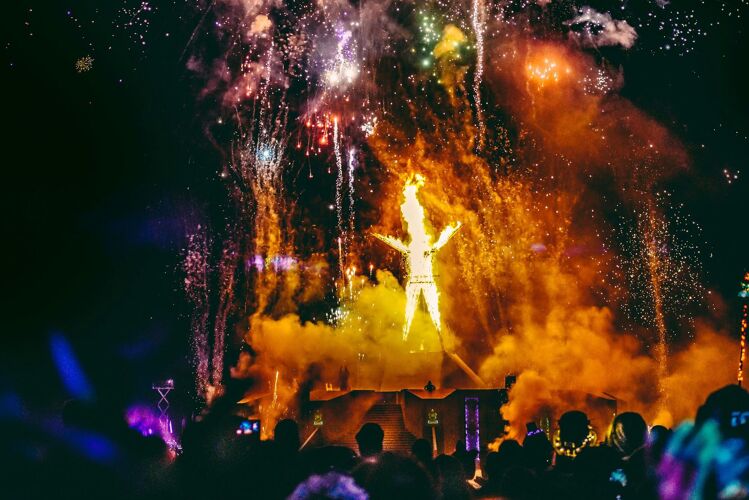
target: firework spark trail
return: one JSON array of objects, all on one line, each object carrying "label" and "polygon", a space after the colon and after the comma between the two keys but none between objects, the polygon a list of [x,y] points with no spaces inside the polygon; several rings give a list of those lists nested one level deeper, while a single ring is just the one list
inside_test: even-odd
[{"label": "firework spark trail", "polygon": [[212,362],[212,375],[211,382],[214,387],[219,387],[222,383],[224,362],[226,325],[227,317],[231,310],[234,304],[234,285],[237,253],[235,245],[233,241],[229,241],[224,249],[221,261],[219,265],[219,299],[217,311],[214,323],[214,340]]},{"label": "firework spark trail", "polygon": [[[703,230],[688,214],[683,213],[683,205],[674,203],[670,192],[662,191],[653,193],[651,202],[645,202],[636,210],[634,222],[626,218],[617,227],[623,242],[630,242],[622,248],[621,262],[614,266],[611,282],[617,292],[624,297],[627,315],[638,324],[649,324],[655,326],[653,321],[656,316],[653,298],[653,283],[650,277],[649,256],[652,251],[656,253],[658,268],[658,280],[664,317],[667,322],[671,318],[686,323],[692,324],[692,314],[696,307],[704,306],[705,287],[702,278],[701,260],[697,258],[703,254],[697,239]],[[649,238],[653,239],[653,245],[649,246]]]},{"label": "firework spark trail", "polygon": [[278,276],[265,266],[265,262],[283,253],[286,241],[283,220],[285,201],[282,176],[288,137],[287,131],[288,109],[283,92],[273,93],[270,85],[271,75],[271,64],[274,52],[272,44],[268,51],[264,77],[259,89],[259,109],[254,113],[249,131],[244,134],[240,151],[241,175],[245,184],[249,186],[252,194],[245,202],[254,204],[254,215],[253,220],[254,240],[253,257],[257,274],[255,293],[257,305],[256,314],[263,314],[270,303],[270,297],[279,284]]},{"label": "firework spark trail", "polygon": [[193,308],[191,325],[194,362],[196,371],[196,387],[197,393],[201,398],[206,396],[209,384],[209,366],[210,348],[207,328],[209,307],[208,264],[208,238],[204,228],[198,226],[197,230],[188,236],[187,252],[183,266],[185,274],[184,285],[186,295]]},{"label": "firework spark trail", "polygon": [[[348,248],[348,237],[346,228],[344,227],[343,204],[343,195],[344,173],[340,143],[339,122],[338,117],[334,117],[334,150],[337,170],[336,187],[336,202],[337,224],[340,237],[343,241],[343,252],[345,253]],[[344,275],[340,277],[344,280]]]},{"label": "firework spark trail", "polygon": [[275,374],[273,386],[273,394],[271,406],[274,408],[278,405],[278,388],[279,374],[279,370],[275,370]]},{"label": "firework spark trail", "polygon": [[348,211],[349,221],[348,228],[349,234],[353,235],[355,226],[354,193],[354,172],[356,164],[355,151],[353,148],[349,148],[347,157],[348,163],[348,198],[349,204]]},{"label": "firework spark trail", "polygon": [[654,352],[658,367],[658,389],[660,397],[659,406],[666,408],[668,394],[665,383],[668,372],[668,331],[665,321],[663,295],[663,264],[660,257],[660,247],[663,243],[659,237],[659,230],[663,229],[663,225],[659,220],[652,198],[648,198],[646,225],[644,229],[646,266],[648,270],[653,304],[654,320],[658,335],[657,342]]},{"label": "firework spark trail", "polygon": [[348,30],[336,29],[336,36],[338,40],[336,54],[333,60],[329,63],[329,67],[324,74],[324,81],[328,89],[335,89],[344,88],[354,82],[359,74],[360,70],[355,57],[355,44],[352,40],[352,32]]},{"label": "firework spark trail", "polygon": [[484,117],[482,104],[481,87],[484,69],[484,45],[485,23],[485,9],[483,0],[473,0],[471,19],[472,26],[476,37],[477,58],[473,84],[475,108],[479,131],[478,150],[481,151],[484,146],[486,135],[486,127]]},{"label": "firework spark trail", "polygon": [[339,271],[341,279],[341,289],[343,289],[345,284],[344,279],[345,274],[344,269],[344,262],[343,253],[342,238],[338,236],[337,241],[338,248],[339,264]]}]

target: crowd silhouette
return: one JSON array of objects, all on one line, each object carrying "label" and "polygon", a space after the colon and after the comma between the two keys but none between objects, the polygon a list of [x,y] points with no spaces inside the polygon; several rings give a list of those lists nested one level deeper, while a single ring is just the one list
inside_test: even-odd
[{"label": "crowd silhouette", "polygon": [[[377,423],[365,422],[356,434],[357,451],[343,446],[302,446],[298,424],[290,419],[278,421],[272,440],[260,440],[257,434],[239,435],[236,430],[243,420],[232,413],[229,401],[219,401],[183,431],[181,453],[174,454],[157,436],[142,436],[100,409],[73,400],[64,407],[61,431],[43,436],[18,423],[6,426],[4,469],[9,479],[3,488],[8,498],[179,498],[223,498],[380,500],[409,499],[535,499],[558,498],[623,499],[749,498],[749,393],[734,384],[710,394],[693,419],[672,429],[649,425],[640,414],[629,412],[616,414],[604,436],[597,436],[583,411],[570,411],[561,415],[550,436],[530,423],[522,440],[504,439],[489,450],[471,451],[459,440],[452,454],[434,454],[432,441],[417,439],[408,454],[383,450],[383,430]],[[57,441],[40,447],[42,440]]]}]

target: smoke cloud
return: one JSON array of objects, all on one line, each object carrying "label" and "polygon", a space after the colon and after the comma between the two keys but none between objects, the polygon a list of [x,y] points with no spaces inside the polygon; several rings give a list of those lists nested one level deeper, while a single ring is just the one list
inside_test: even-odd
[{"label": "smoke cloud", "polygon": [[573,36],[577,36],[583,45],[596,47],[605,46],[614,46],[618,45],[628,49],[633,46],[637,38],[637,34],[634,28],[624,20],[619,20],[613,19],[610,13],[601,13],[588,6],[585,6],[580,9],[581,14],[566,23],[571,26],[581,25],[583,30],[581,34],[574,33]]},{"label": "smoke cloud", "polygon": [[[465,55],[473,34],[446,23],[441,42],[429,49],[436,67],[422,73],[378,58],[394,53],[410,36],[386,14],[390,2],[362,2],[356,18],[360,24],[344,45],[333,30],[309,28],[314,44],[298,34],[269,62],[252,53],[237,76],[224,65],[191,60],[197,71],[212,67],[208,93],[224,91],[225,106],[254,96],[266,74],[282,75],[280,57],[290,57],[292,45],[309,56],[316,72],[343,55],[364,64],[346,88],[345,105],[333,106],[339,89],[311,94],[303,113],[329,105],[336,117],[336,148],[360,139],[356,185],[359,232],[353,236],[345,264],[359,270],[347,278],[339,276],[336,236],[319,231],[328,255],[302,258],[292,244],[290,205],[278,201],[289,193],[281,189],[282,175],[251,185],[255,212],[250,240],[267,242],[257,253],[295,255],[294,264],[283,270],[264,268],[253,273],[256,310],[249,311],[243,337],[254,353],[242,355],[232,376],[258,378],[268,429],[276,418],[293,415],[305,393],[328,384],[337,385],[344,367],[357,387],[402,388],[442,375],[432,355],[440,350],[436,331],[424,310],[418,311],[407,343],[402,340],[405,300],[399,255],[367,235],[374,232],[403,238],[406,233],[399,209],[405,181],[417,172],[426,178],[419,194],[431,233],[459,220],[463,228],[434,259],[448,350],[457,352],[490,386],[501,386],[506,374],[519,375],[504,412],[517,436],[527,420],[556,417],[574,407],[588,410],[600,432],[608,423],[612,407],[641,411],[649,422],[669,423],[690,416],[705,393],[730,380],[730,338],[698,323],[694,342],[673,352],[665,384],[669,397],[664,400],[658,392],[659,367],[653,355],[654,328],[625,321],[620,309],[627,296],[608,275],[622,260],[608,238],[616,223],[606,216],[613,206],[639,207],[671,176],[689,171],[689,158],[679,140],[664,126],[615,93],[622,84],[622,70],[601,64],[574,43],[533,39],[518,25],[488,26],[483,90],[488,129],[484,151],[478,155],[475,107],[464,81],[472,63]],[[583,31],[572,34],[585,46],[633,46],[638,35],[628,23],[586,7],[568,24]],[[264,2],[232,2],[251,20],[250,32],[265,32],[273,26]],[[328,316],[305,320],[301,305],[329,300],[333,290],[339,300]],[[363,138],[345,126],[344,117],[371,110],[373,128]],[[352,14],[348,2],[325,1],[325,15]],[[606,181],[607,193],[599,192],[596,182]],[[384,74],[396,81],[380,83]],[[370,262],[377,272],[366,274]]]}]

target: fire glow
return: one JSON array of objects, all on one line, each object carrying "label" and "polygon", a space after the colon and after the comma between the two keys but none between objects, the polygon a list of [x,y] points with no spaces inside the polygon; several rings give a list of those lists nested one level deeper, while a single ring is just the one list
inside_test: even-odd
[{"label": "fire glow", "polygon": [[429,314],[442,343],[441,334],[442,327],[439,306],[439,293],[435,280],[433,268],[433,257],[455,234],[461,227],[461,222],[445,227],[434,244],[425,226],[425,212],[417,196],[418,191],[424,184],[424,177],[417,174],[411,180],[407,181],[403,189],[404,201],[400,206],[403,219],[407,226],[410,241],[406,243],[393,237],[374,233],[374,236],[403,254],[405,258],[408,277],[406,285],[406,301],[405,319],[403,331],[403,341],[407,339],[420,297],[424,296]]}]

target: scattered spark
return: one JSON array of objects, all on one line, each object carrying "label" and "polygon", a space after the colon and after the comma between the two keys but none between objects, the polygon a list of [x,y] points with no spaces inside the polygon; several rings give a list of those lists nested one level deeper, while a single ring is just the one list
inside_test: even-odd
[{"label": "scattered spark", "polygon": [[549,57],[541,57],[529,62],[526,68],[529,80],[536,83],[537,87],[540,89],[547,85],[559,83],[562,78],[571,73],[571,69],[556,60]]},{"label": "scattered spark", "polygon": [[728,169],[723,169],[723,175],[726,181],[729,185],[735,182],[739,179],[740,172],[741,171],[737,170],[735,172]]}]

